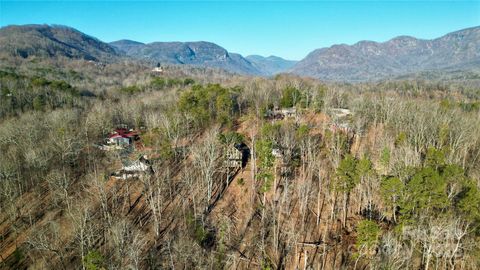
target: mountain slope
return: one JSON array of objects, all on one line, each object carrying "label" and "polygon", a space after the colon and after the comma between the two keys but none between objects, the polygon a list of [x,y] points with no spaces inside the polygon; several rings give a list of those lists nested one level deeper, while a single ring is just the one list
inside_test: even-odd
[{"label": "mountain slope", "polygon": [[110,45],[112,46],[118,51],[125,54],[128,54],[132,53],[139,48],[144,46],[145,44],[140,42],[129,40],[118,40],[120,41],[111,42]]},{"label": "mountain slope", "polygon": [[258,69],[249,61],[240,55],[228,52],[227,50],[213,43],[201,41],[199,42],[156,42],[145,44],[138,42],[126,40],[122,40],[109,43],[116,48],[129,56],[140,59],[146,59],[162,63],[177,64],[185,64],[218,68],[242,74],[261,75],[262,71]]},{"label": "mountain slope", "polygon": [[266,75],[274,75],[288,70],[294,66],[298,61],[286,60],[280,57],[274,56],[265,57],[257,55],[250,55],[245,58],[253,64]]},{"label": "mountain slope", "polygon": [[451,68],[470,70],[478,67],[480,56],[480,27],[475,27],[454,32],[433,40],[424,40],[406,36],[397,37],[382,43],[370,41],[362,41],[352,45],[342,44],[315,50],[293,67],[290,72],[300,75],[330,80],[358,81],[387,78],[412,73],[434,70],[443,70]]},{"label": "mountain slope", "polygon": [[26,58],[30,56],[47,57],[64,57],[89,60],[98,60],[107,61],[119,56],[115,49],[108,44],[72,28],[64,26],[36,25],[26,25],[18,26],[14,25],[0,28],[0,54],[15,56]]}]

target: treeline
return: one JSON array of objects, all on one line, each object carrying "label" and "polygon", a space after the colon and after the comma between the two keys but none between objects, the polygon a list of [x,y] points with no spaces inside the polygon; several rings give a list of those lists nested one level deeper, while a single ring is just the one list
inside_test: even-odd
[{"label": "treeline", "polygon": [[140,93],[146,91],[156,91],[174,87],[185,87],[194,84],[195,82],[193,79],[189,78],[182,79],[178,78],[170,78],[154,77],[148,84],[144,85],[134,85],[123,87],[119,89],[120,92],[131,95]]}]

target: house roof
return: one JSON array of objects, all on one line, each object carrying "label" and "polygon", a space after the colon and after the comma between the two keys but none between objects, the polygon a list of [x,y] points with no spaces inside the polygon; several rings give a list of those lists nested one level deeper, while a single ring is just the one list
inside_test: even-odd
[{"label": "house roof", "polygon": [[138,132],[134,131],[130,131],[124,128],[118,128],[111,134],[110,134],[108,138],[112,139],[113,138],[121,138],[119,137],[125,138],[129,138],[133,137],[138,136]]}]

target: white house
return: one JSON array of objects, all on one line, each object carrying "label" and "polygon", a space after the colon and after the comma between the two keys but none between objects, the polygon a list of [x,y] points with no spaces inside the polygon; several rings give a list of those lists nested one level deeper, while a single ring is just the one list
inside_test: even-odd
[{"label": "white house", "polygon": [[144,155],[137,160],[128,164],[122,166],[122,169],[112,174],[113,177],[121,179],[137,178],[142,176],[146,174],[153,174],[154,172],[150,162]]},{"label": "white house", "polygon": [[164,71],[162,67],[154,67],[156,68],[152,69],[152,72],[159,73],[163,73],[163,71]]},{"label": "white house", "polygon": [[332,115],[338,118],[343,118],[352,115],[352,114],[351,110],[343,108],[331,108],[330,111]]}]

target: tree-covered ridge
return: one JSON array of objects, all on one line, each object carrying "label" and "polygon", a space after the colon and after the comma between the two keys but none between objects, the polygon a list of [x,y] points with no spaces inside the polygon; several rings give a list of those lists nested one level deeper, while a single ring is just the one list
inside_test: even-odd
[{"label": "tree-covered ridge", "polygon": [[24,58],[33,57],[42,57],[82,59],[92,61],[112,61],[117,59],[119,55],[112,46],[77,30],[67,26],[55,25],[13,25],[0,28],[0,56],[12,56]]},{"label": "tree-covered ridge", "polygon": [[235,119],[239,112],[239,108],[238,99],[242,92],[241,88],[235,87],[230,89],[222,87],[218,84],[209,84],[205,86],[199,85],[192,86],[192,88],[181,93],[178,102],[178,107],[180,111],[188,113],[198,125],[204,126],[210,123],[215,122],[231,125]]},{"label": "tree-covered ridge", "polygon": [[39,77],[27,77],[13,72],[5,71],[0,71],[0,118],[17,115],[27,111],[34,110],[40,111],[47,110],[54,110],[58,108],[67,107],[71,108],[76,107],[83,107],[85,101],[81,97],[81,92],[76,89],[64,81],[52,81]]}]

